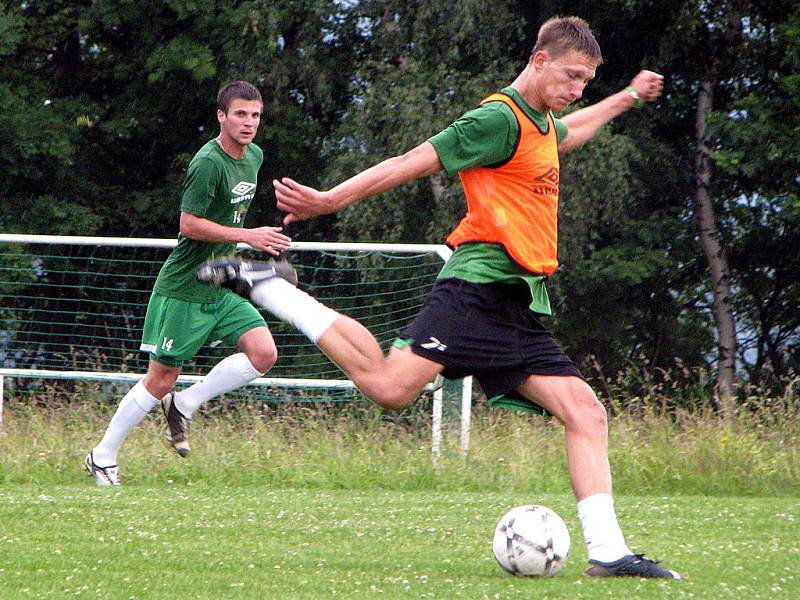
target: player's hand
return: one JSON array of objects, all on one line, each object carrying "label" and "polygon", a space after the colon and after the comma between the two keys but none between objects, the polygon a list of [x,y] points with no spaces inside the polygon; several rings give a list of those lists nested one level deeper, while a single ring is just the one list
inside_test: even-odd
[{"label": "player's hand", "polygon": [[284,228],[280,227],[263,226],[263,227],[243,230],[246,234],[245,242],[254,248],[261,250],[277,257],[281,252],[290,248],[291,238],[281,233]]},{"label": "player's hand", "polygon": [[639,95],[640,99],[645,102],[654,102],[661,96],[663,89],[663,76],[657,73],[647,70],[641,70],[634,78],[630,84],[636,91]]},{"label": "player's hand", "polygon": [[273,180],[278,209],[287,213],[283,221],[285,225],[335,211],[327,200],[327,193],[319,191],[313,188],[300,184],[289,178],[285,177],[278,180]]}]

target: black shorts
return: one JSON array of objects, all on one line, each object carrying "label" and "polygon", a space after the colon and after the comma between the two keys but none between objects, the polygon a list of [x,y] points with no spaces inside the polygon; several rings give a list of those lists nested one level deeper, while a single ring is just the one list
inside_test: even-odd
[{"label": "black shorts", "polygon": [[502,284],[496,283],[480,284],[454,278],[438,279],[420,313],[400,336],[410,344],[414,353],[444,366],[443,377],[456,378],[472,375],[478,380],[491,406],[501,406],[526,410],[540,410],[514,390],[531,375],[563,375],[584,378],[579,369],[529,308],[530,292],[526,285]]}]

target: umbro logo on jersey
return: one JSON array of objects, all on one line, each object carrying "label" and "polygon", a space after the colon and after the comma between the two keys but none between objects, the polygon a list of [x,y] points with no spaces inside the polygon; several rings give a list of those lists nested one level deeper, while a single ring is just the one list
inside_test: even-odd
[{"label": "umbro logo on jersey", "polygon": [[558,186],[559,182],[559,171],[556,167],[551,167],[548,171],[534,179],[537,181],[545,183],[549,183],[553,185]]},{"label": "umbro logo on jersey", "polygon": [[435,337],[429,337],[430,341],[419,345],[426,349],[433,349],[444,352],[447,348],[447,345],[444,344],[439,340]]},{"label": "umbro logo on jersey", "polygon": [[234,188],[232,188],[231,192],[237,195],[242,195],[246,194],[250,192],[256,188],[256,184],[242,181],[237,184]]},{"label": "umbro logo on jersey", "polygon": [[237,203],[254,198],[254,191],[258,184],[241,181],[230,191],[235,195],[231,200],[232,205],[233,204]]},{"label": "umbro logo on jersey", "polygon": [[532,190],[534,193],[541,194],[545,196],[550,196],[557,197],[559,188],[559,170],[552,166],[548,171],[536,178]]}]

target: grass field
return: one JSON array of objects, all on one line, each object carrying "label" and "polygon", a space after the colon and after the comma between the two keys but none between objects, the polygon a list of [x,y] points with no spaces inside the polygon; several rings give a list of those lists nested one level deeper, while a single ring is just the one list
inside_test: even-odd
[{"label": "grass field", "polygon": [[[616,415],[609,424],[618,516],[630,546],[687,575],[686,581],[596,580],[584,576],[586,555],[566,472],[562,428],[549,420],[500,411],[476,411],[469,456],[458,453],[455,433],[449,434],[440,461],[432,464],[426,419],[410,414],[399,420],[356,407],[353,413],[300,410],[282,415],[240,406],[231,411],[207,410],[194,421],[192,455],[184,461],[164,448],[162,419],[156,415],[134,431],[121,450],[123,488],[100,490],[80,468],[85,453],[100,436],[114,405],[78,404],[44,409],[11,403],[0,429],[0,598],[217,599],[437,598],[498,599],[532,598],[707,599],[800,598],[800,420],[794,401],[745,408],[737,418],[723,421],[711,413],[638,410]],[[524,579],[505,574],[494,561],[490,542],[495,522],[509,507],[529,503],[547,504],[565,519],[574,540],[566,567],[552,579]]]},{"label": "grass field", "polygon": [[[585,558],[572,498],[566,495],[534,497],[516,494],[455,492],[333,491],[185,485],[131,486],[117,490],[98,489],[88,485],[45,487],[26,485],[6,486],[0,490],[0,598],[273,598],[277,599],[366,598],[488,598],[650,599],[673,598],[800,598],[800,501],[793,498],[674,497],[662,498],[629,496],[617,499],[620,517],[626,528],[629,543],[688,575],[686,581],[597,580],[584,577]],[[567,566],[554,578],[530,579],[508,576],[496,565],[490,548],[494,521],[511,505],[533,501],[549,504],[564,517],[573,535],[573,548]]]}]

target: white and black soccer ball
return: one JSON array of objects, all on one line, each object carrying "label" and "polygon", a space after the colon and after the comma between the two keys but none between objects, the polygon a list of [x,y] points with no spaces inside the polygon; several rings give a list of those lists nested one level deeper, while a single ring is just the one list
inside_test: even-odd
[{"label": "white and black soccer ball", "polygon": [[551,576],[558,572],[566,562],[571,544],[569,532],[563,520],[553,511],[547,507],[536,505],[523,505],[512,509],[505,513],[496,526],[493,541],[493,549],[496,560],[503,569],[515,575],[524,576]]}]

